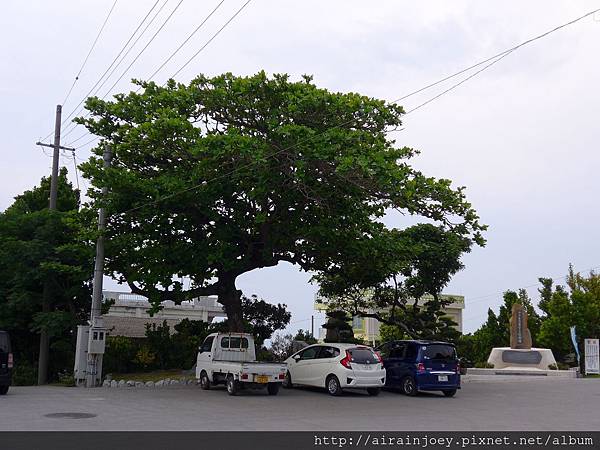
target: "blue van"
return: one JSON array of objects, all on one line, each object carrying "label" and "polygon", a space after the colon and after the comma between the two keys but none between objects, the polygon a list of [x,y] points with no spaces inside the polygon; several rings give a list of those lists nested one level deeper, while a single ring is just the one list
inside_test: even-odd
[{"label": "blue van", "polygon": [[399,340],[384,343],[376,348],[382,358],[386,374],[386,387],[401,390],[405,395],[414,396],[420,391],[441,391],[447,397],[452,397],[460,387],[460,367],[454,344],[444,342],[420,340]]}]

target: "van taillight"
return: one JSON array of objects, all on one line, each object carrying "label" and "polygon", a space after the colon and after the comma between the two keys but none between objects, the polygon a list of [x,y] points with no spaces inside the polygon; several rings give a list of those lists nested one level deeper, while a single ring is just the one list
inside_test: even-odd
[{"label": "van taillight", "polygon": [[11,353],[9,353],[8,356],[8,368],[13,368],[14,362],[13,358],[13,354]]},{"label": "van taillight", "polygon": [[420,373],[424,373],[426,371],[425,367],[423,363],[418,363],[417,366],[417,372]]},{"label": "van taillight", "polygon": [[457,363],[456,368],[456,374],[459,374],[460,372],[460,363]]},{"label": "van taillight", "polygon": [[376,352],[374,352],[380,363],[383,364],[383,361],[381,355],[377,350]]},{"label": "van taillight", "polygon": [[241,379],[245,379],[244,380],[248,379],[248,374],[246,373],[242,373],[241,375]]},{"label": "van taillight", "polygon": [[346,349],[346,353],[345,356],[340,362],[343,366],[349,369],[351,369],[350,360],[351,358],[349,353]]}]

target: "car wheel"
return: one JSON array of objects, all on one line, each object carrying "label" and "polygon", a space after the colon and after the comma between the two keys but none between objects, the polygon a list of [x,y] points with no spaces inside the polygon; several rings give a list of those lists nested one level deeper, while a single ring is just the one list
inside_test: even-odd
[{"label": "car wheel", "polygon": [[413,377],[409,376],[406,376],[402,381],[401,387],[404,394],[408,396],[415,396],[417,393],[417,389],[415,381]]},{"label": "car wheel", "polygon": [[273,396],[278,394],[279,388],[279,383],[268,383],[267,385],[267,389],[268,395],[272,395]]},{"label": "car wheel", "polygon": [[287,371],[285,378],[282,384],[284,388],[289,389],[293,387],[291,375],[289,371]]},{"label": "car wheel", "polygon": [[203,370],[200,376],[200,385],[201,389],[205,390],[209,390],[210,388],[210,381],[206,372],[204,371]]},{"label": "car wheel", "polygon": [[328,391],[330,395],[334,396],[338,396],[342,394],[342,390],[338,378],[334,375],[332,375],[327,378],[326,385]]},{"label": "car wheel", "polygon": [[238,393],[239,389],[239,383],[232,377],[234,376],[230,376],[227,378],[226,385],[227,391],[229,395],[234,396]]},{"label": "car wheel", "polygon": [[9,386],[7,385],[5,386],[0,386],[0,395],[6,395],[9,389]]},{"label": "car wheel", "polygon": [[375,396],[379,395],[380,391],[380,388],[367,388],[367,393],[371,396]]},{"label": "car wheel", "polygon": [[442,391],[443,393],[446,397],[452,397],[456,394],[457,390],[455,389],[451,390],[446,390]]}]

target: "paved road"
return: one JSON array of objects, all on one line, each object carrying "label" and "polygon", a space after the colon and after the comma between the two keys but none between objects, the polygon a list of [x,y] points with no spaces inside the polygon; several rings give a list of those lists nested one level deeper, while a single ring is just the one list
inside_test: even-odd
[{"label": "paved road", "polygon": [[[360,393],[350,393],[336,399],[323,391],[308,389],[282,390],[276,398],[259,392],[246,392],[236,397],[229,397],[221,387],[205,392],[195,386],[156,388],[99,388],[90,390],[58,387],[13,387],[5,397],[0,397],[0,430],[348,430],[444,430],[600,430],[600,379],[551,379],[482,381],[475,377],[463,383],[463,389],[452,399],[434,393],[411,398],[392,392],[383,392],[376,398]],[[49,418],[44,415],[54,413],[89,413],[97,416],[85,419]]]}]

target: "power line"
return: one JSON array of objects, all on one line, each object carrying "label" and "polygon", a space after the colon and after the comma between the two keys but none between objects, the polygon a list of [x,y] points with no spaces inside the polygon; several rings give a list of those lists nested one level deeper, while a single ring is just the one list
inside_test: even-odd
[{"label": "power line", "polygon": [[179,46],[155,71],[148,77],[148,80],[152,80],[163,67],[178,53],[193,36],[197,33],[213,14],[221,7],[225,0],[221,0],[217,5],[194,30]]},{"label": "power line", "polygon": [[421,88],[411,92],[393,101],[392,103],[396,103],[439,84],[450,79],[469,71],[472,69],[491,61],[497,58],[535,41],[547,36],[548,35],[573,24],[600,11],[600,8],[595,10],[591,11],[568,22],[558,26],[541,34],[527,40],[515,46],[496,54],[466,68],[462,69],[435,82],[429,84]]},{"label": "power line", "polygon": [[234,20],[241,12],[252,0],[247,0],[235,13],[208,41],[191,57],[186,61],[184,65],[171,76],[172,79],[177,75],[199,55],[218,35],[228,26],[230,22]]},{"label": "power line", "polygon": [[80,102],[76,105],[71,114],[65,118],[65,121],[72,116],[74,112],[85,100],[94,90],[103,79],[121,55],[125,50],[133,38],[137,33],[141,27],[158,4],[160,0],[156,0],[152,7],[150,9],[145,15],[128,39],[122,47],[118,54],[117,54],[108,67]]},{"label": "power line", "polygon": [[[252,0],[249,0],[238,9],[234,15],[200,48],[171,78],[178,74],[182,70],[208,46],[228,25],[250,2]],[[204,20],[188,37],[167,59],[150,77],[151,80],[168,62],[193,36],[224,2],[224,0],[220,2]],[[63,135],[65,136],[71,133],[74,130],[72,129],[67,132]],[[86,117],[90,115],[89,111],[84,117]],[[88,132],[84,136],[92,134]],[[140,90],[140,87],[136,92]],[[105,98],[108,92],[103,98]]]},{"label": "power line", "polygon": [[143,48],[125,70],[121,75],[109,89],[105,95],[101,98],[104,99],[125,75],[127,72],[139,58],[153,41],[175,13],[183,2],[183,0],[180,0],[178,3],[156,32],[153,35]]},{"label": "power line", "polygon": [[[110,68],[106,71],[96,84],[84,97],[65,119],[65,122],[74,115],[84,111],[83,107],[79,108],[90,95],[96,95],[100,90],[112,76],[125,59],[144,35],[148,29],[160,14],[169,1],[170,0],[165,0],[164,2],[137,37],[133,43],[116,64],[105,78],[106,73]],[[131,37],[133,37],[154,9],[156,6],[156,2],[146,15]],[[72,122],[67,127],[68,131],[62,135],[64,136],[69,135],[76,127],[76,123]],[[98,85],[102,79],[103,77],[104,79],[101,84]],[[89,114],[89,111],[85,116],[86,118]],[[119,56],[117,54],[116,60]],[[106,97],[107,93],[103,98]],[[128,42],[132,39],[130,38]]]},{"label": "power line", "polygon": [[116,5],[118,0],[115,0],[106,17],[97,35],[78,72],[65,98],[62,103],[63,107],[67,101],[84,68],[86,65],[90,56],[96,45],[114,9]]},{"label": "power line", "polygon": [[[599,8],[568,22],[508,49],[454,74],[446,77],[438,82],[432,83],[426,87],[403,96],[390,103],[395,103],[416,93],[440,83],[457,75],[478,66],[490,61],[492,62],[471,76],[442,93],[415,108],[408,112],[411,112],[431,102],[440,96],[456,87],[486,69],[517,49],[527,44],[535,41],[567,26],[575,23],[599,11]],[[256,162],[250,162],[225,173],[209,179],[185,189],[172,193],[150,202],[128,209],[118,214],[124,215],[169,199],[181,194],[195,190],[217,180],[228,177],[239,171],[256,164]],[[309,142],[331,130],[345,126],[355,121],[352,119],[322,131],[288,146],[278,150],[267,156],[267,158],[271,158],[303,143]],[[177,75],[218,33],[252,0],[248,0],[224,26],[194,55],[173,76]]]}]

